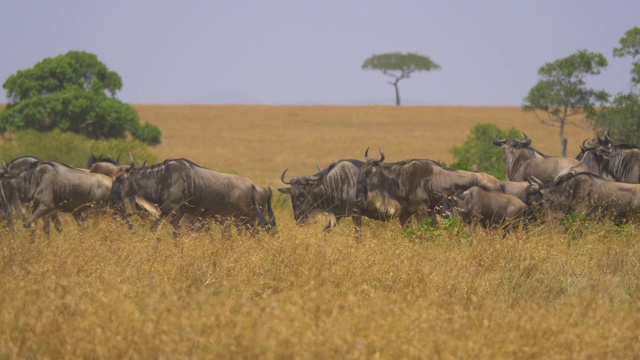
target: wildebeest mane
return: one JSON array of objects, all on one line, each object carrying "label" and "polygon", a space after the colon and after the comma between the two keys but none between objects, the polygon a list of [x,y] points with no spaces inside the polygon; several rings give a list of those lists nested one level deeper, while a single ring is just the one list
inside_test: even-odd
[{"label": "wildebeest mane", "polygon": [[337,166],[342,163],[347,162],[348,162],[359,168],[361,168],[364,164],[364,162],[360,160],[352,159],[342,159],[331,164],[325,169],[324,169],[313,176],[319,176],[319,180],[321,180],[328,174]]}]

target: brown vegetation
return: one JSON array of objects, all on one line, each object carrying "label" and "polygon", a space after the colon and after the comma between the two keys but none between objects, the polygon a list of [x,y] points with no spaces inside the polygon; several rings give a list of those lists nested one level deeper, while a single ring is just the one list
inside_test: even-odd
[{"label": "brown vegetation", "polygon": [[[277,236],[236,234],[229,241],[221,236],[218,226],[202,234],[188,234],[174,241],[167,223],[153,235],[140,220],[132,233],[108,215],[96,220],[89,229],[79,230],[70,218],[64,217],[65,232],[31,244],[26,229],[0,230],[0,358],[513,358],[632,358],[640,355],[640,250],[637,223],[618,227],[608,222],[543,223],[502,238],[502,233],[442,228],[405,237],[398,224],[367,221],[361,243],[354,242],[351,221],[345,221],[330,234],[320,234],[325,218],[304,228],[295,226],[289,205],[276,198],[279,229]],[[475,122],[493,122],[504,128],[514,126],[527,132],[537,150],[554,155],[560,150],[557,132],[516,108],[404,107],[136,106],[142,119],[162,127],[164,143],[157,150],[159,158],[186,157],[212,169],[231,171],[277,188],[284,167],[296,174],[309,173],[340,158],[361,158],[366,146],[383,148],[390,160],[421,156],[451,162],[449,147],[462,143]],[[569,148],[575,152],[589,131],[569,129]]]}]

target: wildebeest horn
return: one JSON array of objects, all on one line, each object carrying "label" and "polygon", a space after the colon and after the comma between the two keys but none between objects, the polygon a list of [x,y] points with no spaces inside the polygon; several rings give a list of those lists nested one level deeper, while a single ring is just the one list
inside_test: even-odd
[{"label": "wildebeest horn", "polygon": [[6,170],[8,169],[8,167],[5,161],[3,161],[3,169]]},{"label": "wildebeest horn", "polygon": [[322,172],[324,170],[318,165],[316,165],[317,168],[319,172]]},{"label": "wildebeest horn", "polygon": [[496,146],[502,146],[507,140],[505,139],[501,140],[497,137],[502,133],[500,132],[498,132],[494,137],[492,140],[492,143]]},{"label": "wildebeest horn", "polygon": [[530,137],[529,139],[526,133],[522,132],[523,136],[524,134],[525,139],[521,141],[519,139],[518,141],[520,144],[521,145],[525,147],[529,146],[531,142],[531,141]]},{"label": "wildebeest horn", "polygon": [[607,128],[605,131],[605,136],[604,134],[605,140],[606,140],[610,142],[612,142],[612,141],[610,137],[610,128]]},{"label": "wildebeest horn", "polygon": [[285,175],[288,170],[288,169],[289,168],[285,169],[281,176],[281,181],[285,184],[289,185],[291,184],[290,180],[289,182],[285,180]]},{"label": "wildebeest horn", "polygon": [[587,143],[587,142],[591,142],[591,139],[588,138],[584,140],[580,146],[580,147],[582,151],[587,151],[592,150],[596,147],[594,145],[588,144]]},{"label": "wildebeest horn", "polygon": [[530,183],[535,184],[536,184],[541,187],[545,185],[538,179],[534,176],[529,176],[528,178]]},{"label": "wildebeest horn", "polygon": [[367,148],[365,152],[365,158],[366,162],[371,163],[375,163],[382,162],[385,160],[385,156],[381,149],[379,147],[380,157],[381,155],[380,159],[374,159],[369,157],[368,154],[369,148]]},{"label": "wildebeest horn", "polygon": [[130,167],[131,169],[135,168],[135,164],[132,153],[130,151],[129,156],[131,164]]}]

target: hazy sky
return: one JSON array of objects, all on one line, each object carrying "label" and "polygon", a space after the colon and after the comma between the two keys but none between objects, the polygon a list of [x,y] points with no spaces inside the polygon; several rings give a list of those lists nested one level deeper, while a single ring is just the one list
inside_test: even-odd
[{"label": "hazy sky", "polygon": [[528,91],[538,80],[537,70],[545,64],[584,49],[603,53],[609,61],[608,69],[588,84],[612,93],[629,90],[631,60],[612,58],[612,50],[627,30],[640,25],[640,0],[505,0],[501,1],[463,0],[456,1],[360,0],[271,0],[188,1],[147,0],[143,1],[69,0],[62,1],[0,0],[0,29],[3,44],[0,60],[0,82],[18,70],[29,68],[45,58],[63,54],[71,50],[83,50],[93,53],[112,70],[121,75],[124,86],[116,97],[128,103],[255,103],[264,104],[394,104],[393,88],[381,72],[361,70],[362,62],[371,55],[389,52],[416,52],[428,56],[443,68],[439,71],[417,73],[399,84],[404,104],[465,105],[521,105]]}]

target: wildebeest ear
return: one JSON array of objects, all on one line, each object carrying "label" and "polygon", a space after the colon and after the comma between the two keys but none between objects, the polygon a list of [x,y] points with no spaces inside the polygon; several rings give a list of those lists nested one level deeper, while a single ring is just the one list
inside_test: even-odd
[{"label": "wildebeest ear", "polygon": [[290,189],[290,187],[288,188],[278,188],[277,190],[282,193],[285,194],[290,194],[291,187]]}]

